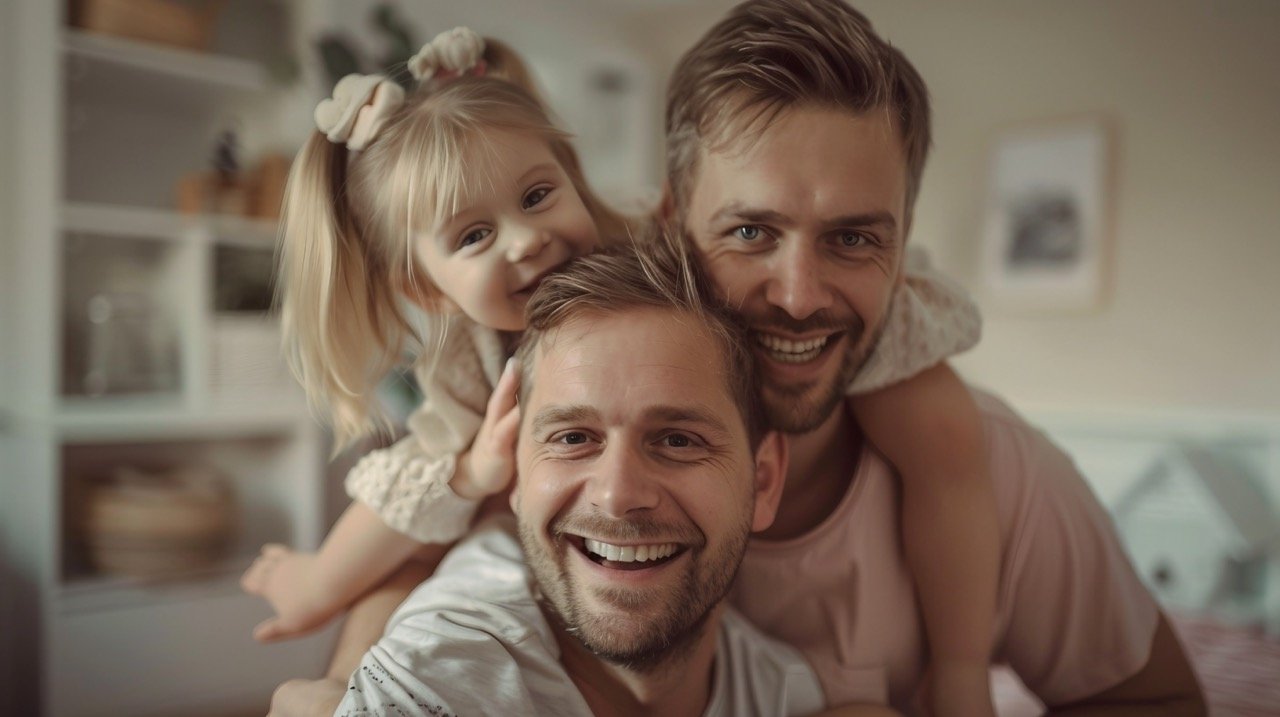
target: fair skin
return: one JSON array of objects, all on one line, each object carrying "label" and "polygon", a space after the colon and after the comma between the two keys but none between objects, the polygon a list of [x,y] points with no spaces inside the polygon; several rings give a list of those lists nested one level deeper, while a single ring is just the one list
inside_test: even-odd
[{"label": "fair skin", "polygon": [[489,165],[486,174],[494,182],[476,182],[461,191],[458,211],[444,217],[418,241],[418,255],[433,284],[457,309],[479,324],[499,330],[519,331],[524,329],[524,307],[541,278],[573,258],[593,252],[601,243],[595,224],[569,178],[544,141],[509,132],[486,133],[487,152],[476,152],[474,161]]},{"label": "fair skin", "polygon": [[[542,278],[573,258],[595,251],[600,242],[595,224],[567,173],[559,164],[545,141],[534,135],[494,131],[486,136],[488,152],[474,152],[488,181],[474,182],[459,193],[456,211],[442,217],[415,240],[415,256],[448,305],[482,325],[505,331],[523,330],[525,303]],[[295,551],[283,545],[268,545],[240,579],[243,590],[266,599],[276,614],[254,628],[254,638],[266,642],[297,637],[317,630],[420,551],[422,544],[386,526],[370,508],[354,502],[337,522],[317,553]],[[514,469],[512,457],[517,426],[516,373],[509,365],[489,402],[485,420],[470,452],[461,457],[450,486],[460,497],[476,499],[499,491],[510,482]]]},{"label": "fair skin", "polygon": [[[782,454],[776,435],[765,441],[754,456],[739,412],[727,390],[719,362],[705,360],[717,350],[706,331],[691,321],[675,321],[670,311],[640,310],[605,319],[573,320],[539,344],[518,454],[521,478],[512,497],[528,559],[549,601],[562,616],[574,615],[579,637],[566,639],[565,663],[595,713],[697,715],[705,708],[715,649],[714,617],[706,630],[695,629],[700,617],[715,611],[743,552],[748,530],[760,530],[771,522],[781,488]],[[641,563],[603,559],[615,549],[666,556]],[[658,669],[637,670],[627,665],[647,650],[657,652]],[[674,622],[678,629],[657,633],[655,626]],[[620,655],[613,660],[596,658],[601,652]],[[684,649],[653,647],[672,643]]]},{"label": "fair skin", "polygon": [[[747,148],[734,146],[703,155],[683,220],[699,254],[729,304],[738,307],[752,329],[763,378],[763,394],[775,425],[796,434],[822,427],[833,435],[848,435],[826,417],[846,414],[834,409],[878,337],[894,291],[903,281],[902,261],[909,227],[905,157],[892,126],[834,110],[789,112]],[[993,633],[998,556],[994,495],[986,473],[983,439],[977,409],[959,380],[944,365],[889,388],[852,400],[860,427],[899,470],[904,484],[903,521],[905,547],[917,581],[930,641],[932,708],[940,715],[992,715],[988,683],[988,646]],[[851,473],[842,461],[826,461],[818,470],[799,473],[790,485],[784,512],[770,537],[782,539],[805,533],[836,504]]]},{"label": "fair skin", "polygon": [[[908,225],[905,164],[900,136],[883,111],[856,115],[845,111],[803,106],[786,111],[747,151],[704,152],[685,207],[685,224],[717,285],[756,331],[766,402],[774,418],[800,426],[799,418],[808,418],[809,431],[791,437],[787,488],[771,533],[774,538],[801,535],[817,527],[831,512],[831,500],[807,500],[805,496],[843,496],[852,475],[849,444],[857,445],[859,426],[831,395],[844,385],[849,364],[857,364],[881,323],[896,282]],[[892,432],[858,416],[869,436],[903,472],[905,535],[909,560],[967,560],[981,572],[966,586],[963,573],[915,570],[932,646],[943,636],[930,621],[930,596],[951,583],[987,616],[981,631],[961,635],[956,645],[983,637],[982,662],[962,659],[953,669],[934,658],[931,708],[945,710],[954,695],[970,709],[989,710],[985,671],[990,606],[994,606],[994,566],[946,541],[978,540],[983,554],[997,554],[996,538],[969,524],[973,515],[992,515],[990,491],[968,483],[974,474],[944,477],[912,457],[912,447],[921,457],[953,450],[966,462],[976,460],[971,452],[977,437],[964,431],[950,446],[933,446],[932,435],[916,444],[907,428],[929,424],[937,403],[925,395],[889,422],[914,417]],[[1073,714],[1147,713],[1154,714],[1198,714],[1198,690],[1186,659],[1161,618],[1146,667],[1117,686],[1061,710]],[[815,357],[779,356],[802,341],[825,342]],[[912,511],[933,512],[935,535],[912,537],[912,531],[931,526]],[[909,395],[912,382],[941,380],[928,373],[901,386]],[[928,504],[913,504],[913,496],[934,496]]]},{"label": "fair skin", "polygon": [[[637,309],[616,316],[575,318],[549,335],[536,350],[519,449],[520,478],[511,499],[527,556],[548,602],[565,669],[596,715],[701,715],[706,708],[715,654],[719,605],[746,544],[747,530],[767,528],[776,509],[785,470],[785,444],[773,433],[752,450],[740,412],[728,391],[719,362],[706,360],[719,349],[699,322],[658,309]],[[314,683],[295,681],[280,686],[273,699],[271,715],[332,714],[342,699],[343,683],[333,680]],[[616,549],[664,556],[643,561],[610,560],[594,551]],[[884,715],[882,708],[847,708],[829,714]]]}]

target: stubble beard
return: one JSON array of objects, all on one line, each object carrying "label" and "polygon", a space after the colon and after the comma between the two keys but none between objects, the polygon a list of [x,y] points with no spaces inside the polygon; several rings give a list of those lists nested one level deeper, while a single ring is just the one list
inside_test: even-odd
[{"label": "stubble beard", "polygon": [[[555,554],[545,548],[535,529],[523,523],[518,526],[527,561],[537,581],[546,613],[590,652],[604,661],[639,672],[648,672],[677,663],[699,640],[713,611],[728,593],[744,554],[749,532],[744,528],[712,554],[704,554],[705,547],[691,547],[691,564],[674,588],[641,590],[621,588],[595,592],[596,601],[606,603],[612,609],[605,615],[589,609],[583,594],[587,588],[578,584],[565,565],[569,550],[576,550],[561,538],[555,540],[560,549]],[[662,606],[651,619],[642,614],[655,606]]]},{"label": "stubble beard", "polygon": [[846,397],[848,388],[870,355],[884,328],[884,321],[869,335],[861,318],[855,316],[844,329],[845,333],[841,340],[845,342],[844,355],[837,370],[830,377],[800,384],[784,385],[772,381],[767,365],[760,372],[763,378],[761,394],[771,428],[789,434],[805,434],[821,426]]}]

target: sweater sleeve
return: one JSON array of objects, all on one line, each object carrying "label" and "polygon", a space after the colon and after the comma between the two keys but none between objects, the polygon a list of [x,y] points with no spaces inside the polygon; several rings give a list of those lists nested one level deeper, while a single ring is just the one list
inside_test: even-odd
[{"label": "sweater sleeve", "polygon": [[982,321],[976,305],[963,287],[934,268],[923,248],[908,247],[905,263],[906,279],[893,296],[882,334],[873,350],[846,391],[850,395],[868,393],[910,378],[948,358],[972,348],[980,338]]},{"label": "sweater sleeve", "polygon": [[479,501],[460,498],[449,485],[460,455],[469,449],[484,419],[486,403],[495,386],[506,358],[500,335],[461,319],[444,324],[433,347],[414,369],[425,398],[407,421],[408,435],[388,448],[373,451],[359,461],[346,477],[345,488],[351,498],[368,506],[391,528],[424,543],[448,543],[462,536],[468,529]]}]

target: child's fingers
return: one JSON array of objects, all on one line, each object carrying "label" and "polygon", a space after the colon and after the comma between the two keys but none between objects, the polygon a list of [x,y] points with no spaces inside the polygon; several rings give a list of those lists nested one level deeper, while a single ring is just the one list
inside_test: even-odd
[{"label": "child's fingers", "polygon": [[264,545],[261,551],[262,557],[279,557],[292,552],[291,549],[284,545],[271,543]]},{"label": "child's fingers", "polygon": [[253,630],[252,635],[255,640],[261,642],[270,642],[282,638],[282,631],[279,617],[271,617],[258,624]]},{"label": "child's fingers", "polygon": [[520,423],[520,409],[518,405],[510,408],[504,416],[495,424],[493,433],[494,447],[503,454],[508,454],[514,451]]},{"label": "child's fingers", "polygon": [[274,562],[259,556],[251,565],[242,576],[240,581],[240,585],[243,590],[251,594],[260,594],[266,582],[266,578]]},{"label": "child's fingers", "polygon": [[304,624],[290,623],[278,616],[274,616],[263,621],[256,626],[253,631],[253,638],[257,641],[267,643],[300,637],[315,631],[325,623],[322,621],[311,624]]},{"label": "child's fingers", "polygon": [[518,362],[513,358],[508,360],[508,362],[498,383],[486,406],[486,421],[496,421],[503,417],[516,405],[519,380]]}]

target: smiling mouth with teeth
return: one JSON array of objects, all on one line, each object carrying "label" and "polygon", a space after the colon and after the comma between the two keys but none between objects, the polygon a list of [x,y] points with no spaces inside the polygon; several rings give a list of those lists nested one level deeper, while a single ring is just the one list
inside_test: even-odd
[{"label": "smiling mouth with teeth", "polygon": [[831,334],[822,337],[801,341],[795,341],[771,334],[760,332],[754,332],[754,337],[757,344],[766,349],[771,359],[783,363],[804,363],[814,360],[820,355],[836,334]]},{"label": "smiling mouth with teeth", "polygon": [[638,570],[657,566],[668,562],[684,551],[682,546],[676,543],[662,543],[620,546],[588,538],[576,537],[571,541],[590,560],[605,567],[624,570]]}]

